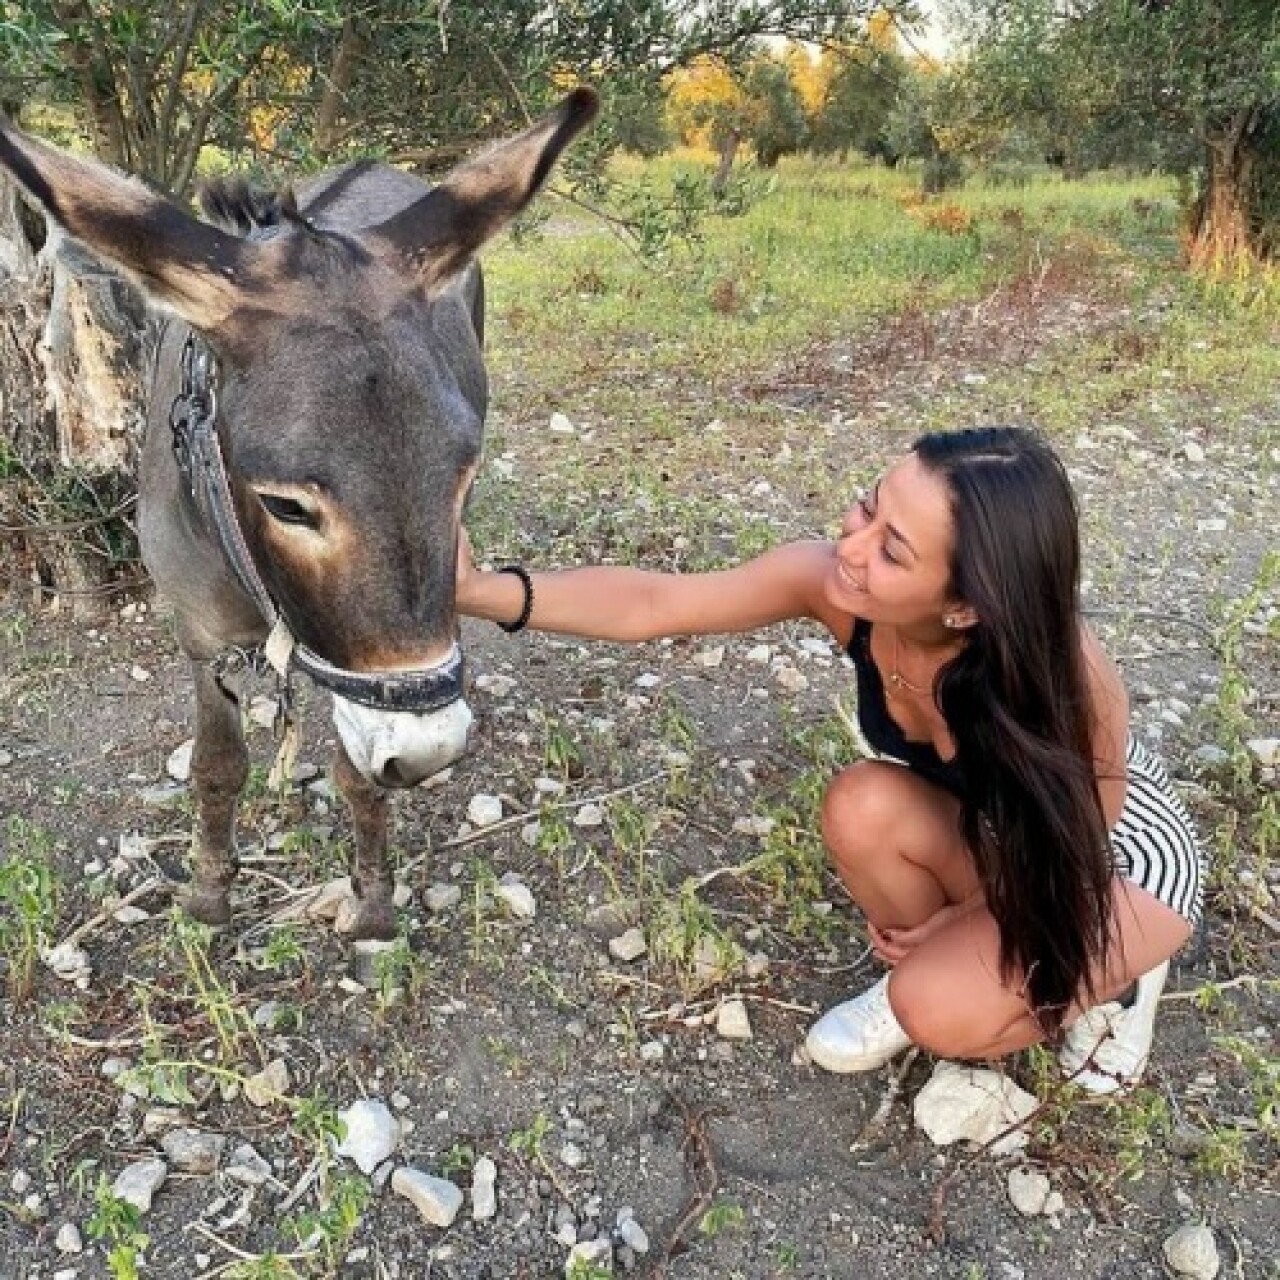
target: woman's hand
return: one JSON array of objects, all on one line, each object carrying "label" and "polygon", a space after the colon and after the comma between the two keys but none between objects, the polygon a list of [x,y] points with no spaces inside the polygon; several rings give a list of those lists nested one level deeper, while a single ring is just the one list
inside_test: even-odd
[{"label": "woman's hand", "polygon": [[469,614],[468,606],[474,599],[476,581],[480,575],[474,563],[473,553],[469,537],[465,528],[459,525],[455,584],[457,607],[458,613]]},{"label": "woman's hand", "polygon": [[971,913],[983,905],[982,895],[976,895],[960,903],[951,904],[940,909],[922,924],[909,929],[881,929],[868,921],[868,928],[874,954],[887,966],[894,967],[930,937]]}]

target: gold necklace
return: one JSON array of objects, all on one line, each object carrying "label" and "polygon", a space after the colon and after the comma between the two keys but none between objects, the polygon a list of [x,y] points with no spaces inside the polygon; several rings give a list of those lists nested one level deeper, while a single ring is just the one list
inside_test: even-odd
[{"label": "gold necklace", "polygon": [[898,631],[895,627],[892,667],[888,677],[889,682],[895,690],[904,691],[918,696],[922,696],[930,692],[928,689],[922,688],[912,683],[903,676],[899,669],[899,658],[900,636]]}]

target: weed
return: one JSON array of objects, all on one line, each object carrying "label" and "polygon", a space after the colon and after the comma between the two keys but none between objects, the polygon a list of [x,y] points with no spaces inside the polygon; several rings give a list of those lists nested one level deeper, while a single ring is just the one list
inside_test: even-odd
[{"label": "weed", "polygon": [[142,1257],[150,1242],[149,1237],[141,1228],[141,1211],[133,1204],[116,1196],[105,1176],[101,1176],[95,1190],[95,1209],[86,1222],[86,1230],[91,1238],[102,1241],[107,1246],[107,1265],[113,1280],[138,1280],[142,1273]]},{"label": "weed", "polygon": [[392,1007],[403,999],[412,1002],[421,991],[427,980],[429,969],[426,957],[413,949],[408,937],[400,933],[390,947],[378,952],[374,960],[375,996],[380,1012],[385,1015]]},{"label": "weed", "polygon": [[235,995],[224,983],[210,953],[214,935],[211,929],[176,909],[170,916],[171,936],[185,964],[188,981],[196,1005],[212,1027],[220,1048],[222,1061],[231,1062],[240,1059],[242,1045],[246,1040],[256,1046],[258,1042],[257,1032],[250,1016],[237,1002]]},{"label": "weed", "polygon": [[476,1163],[476,1153],[474,1147],[469,1144],[455,1143],[443,1153],[440,1159],[440,1169],[442,1176],[450,1179],[469,1173]]},{"label": "weed", "polygon": [[707,1237],[713,1239],[728,1230],[740,1228],[746,1222],[746,1214],[742,1207],[731,1199],[718,1199],[706,1210],[699,1221],[698,1230]]},{"label": "weed", "polygon": [[259,1256],[235,1262],[220,1273],[226,1280],[300,1280],[300,1275],[290,1259],[271,1250]]},{"label": "weed", "polygon": [[292,924],[274,925],[269,934],[266,943],[257,954],[255,967],[268,972],[297,969],[305,962],[307,953],[299,928]]},{"label": "weed", "polygon": [[285,1224],[304,1249],[320,1251],[330,1271],[336,1271],[347,1252],[373,1195],[372,1188],[366,1179],[354,1173],[340,1172],[327,1180],[320,1193],[320,1203],[316,1208],[299,1213]]},{"label": "weed", "polygon": [[545,770],[549,775],[569,780],[574,780],[583,777],[584,770],[581,752],[567,726],[555,718],[547,715],[543,720],[544,747],[543,752]]},{"label": "weed", "polygon": [[59,883],[50,861],[52,841],[48,833],[16,816],[6,823],[7,856],[0,865],[0,949],[6,959],[9,995],[16,1003],[30,996],[39,952],[51,942],[56,924]]},{"label": "weed", "polygon": [[741,966],[743,955],[741,947],[720,929],[711,910],[700,898],[694,881],[685,881],[675,899],[668,899],[661,904],[650,932],[651,952],[655,961],[672,969],[686,995],[691,996],[727,978]]},{"label": "weed", "polygon": [[1115,1145],[1117,1164],[1122,1178],[1137,1179],[1142,1176],[1151,1150],[1163,1142],[1171,1129],[1171,1116],[1168,1103],[1161,1094],[1152,1089],[1141,1088],[1124,1098],[1108,1103],[1105,1108],[1108,1130]]}]

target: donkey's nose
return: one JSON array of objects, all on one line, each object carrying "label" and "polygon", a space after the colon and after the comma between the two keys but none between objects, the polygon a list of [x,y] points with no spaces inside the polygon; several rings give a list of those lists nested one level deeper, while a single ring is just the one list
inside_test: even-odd
[{"label": "donkey's nose", "polygon": [[450,765],[465,752],[472,715],[465,701],[459,700],[436,712],[425,714],[381,711],[351,703],[335,696],[334,718],[351,762],[369,780],[382,787],[402,789],[416,785]]}]

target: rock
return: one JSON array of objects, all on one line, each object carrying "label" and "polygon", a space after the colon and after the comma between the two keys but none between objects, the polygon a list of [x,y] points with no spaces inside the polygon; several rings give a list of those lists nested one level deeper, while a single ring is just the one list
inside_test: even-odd
[{"label": "rock", "polygon": [[173,1167],[182,1172],[196,1174],[209,1174],[215,1171],[219,1165],[226,1140],[224,1136],[187,1128],[175,1128],[166,1133],[161,1140],[161,1146]]},{"label": "rock", "polygon": [[572,1277],[601,1272],[613,1274],[613,1256],[612,1243],[607,1239],[598,1239],[578,1243],[571,1248],[565,1261],[565,1276]]},{"label": "rock", "polygon": [[146,807],[161,808],[174,806],[188,794],[188,785],[169,781],[140,788],[136,793],[138,798]]},{"label": "rock", "polygon": [[1205,452],[1202,446],[1193,440],[1188,440],[1183,444],[1182,449],[1183,454],[1186,460],[1195,464],[1203,463],[1205,460]]},{"label": "rock", "polygon": [[254,1187],[262,1185],[273,1177],[271,1166],[249,1143],[242,1143],[233,1150],[225,1169],[226,1176],[244,1185]]},{"label": "rock", "polygon": [[309,919],[332,922],[337,919],[345,904],[354,903],[354,890],[349,876],[334,878],[324,884],[306,904],[303,914]]},{"label": "rock", "polygon": [[503,818],[503,807],[501,799],[497,796],[480,793],[472,797],[467,809],[467,819],[477,828],[483,829],[492,826]]},{"label": "rock", "polygon": [[498,699],[502,699],[508,696],[516,686],[516,680],[508,675],[493,673],[486,673],[476,677],[476,687],[491,694]]},{"label": "rock", "polygon": [[586,928],[594,935],[605,940],[613,939],[628,929],[634,921],[636,912],[636,904],[628,899],[606,903],[591,908],[585,913],[583,922]]},{"label": "rock", "polygon": [[111,1191],[115,1197],[135,1206],[142,1213],[147,1213],[151,1207],[153,1196],[167,1178],[169,1168],[164,1161],[158,1158],[150,1158],[127,1166],[116,1178]]},{"label": "rock", "polygon": [[391,1180],[392,1190],[412,1203],[426,1222],[434,1226],[446,1228],[452,1225],[463,1203],[464,1195],[460,1188],[448,1181],[405,1165],[395,1170]]},{"label": "rock", "polygon": [[472,1218],[476,1221],[485,1221],[494,1218],[497,1212],[496,1189],[497,1167],[495,1163],[490,1157],[482,1156],[477,1159],[473,1169],[471,1193],[472,1197]]},{"label": "rock", "polygon": [[798,693],[807,689],[809,683],[807,677],[797,668],[788,664],[778,667],[775,673],[775,678],[778,684],[787,692]]},{"label": "rock", "polygon": [[424,900],[428,910],[434,914],[442,913],[459,904],[462,897],[461,888],[455,884],[435,883],[425,891]]},{"label": "rock", "polygon": [[247,714],[250,721],[254,724],[266,729],[272,729],[275,725],[279,709],[278,701],[262,695],[258,695],[253,697],[249,705]]},{"label": "rock", "polygon": [[580,1147],[572,1142],[565,1142],[560,1151],[560,1159],[569,1169],[580,1169],[586,1161],[586,1156]]},{"label": "rock", "polygon": [[274,1059],[265,1068],[244,1080],[243,1089],[245,1098],[255,1107],[264,1108],[286,1097],[291,1084],[291,1078],[288,1066],[284,1059]]},{"label": "rock", "polygon": [[734,1041],[746,1041],[752,1039],[752,1031],[746,1006],[744,1001],[736,997],[725,1000],[720,1006],[716,1018],[716,1030],[718,1035],[724,1039]]},{"label": "rock", "polygon": [[650,1244],[647,1234],[636,1220],[632,1216],[620,1221],[618,1228],[618,1234],[623,1243],[637,1254],[644,1254],[648,1252]]},{"label": "rock", "polygon": [[80,1254],[83,1249],[83,1242],[80,1230],[74,1223],[69,1222],[62,1224],[55,1237],[54,1244],[56,1249],[63,1254]]},{"label": "rock", "polygon": [[91,977],[92,970],[87,952],[71,943],[63,942],[51,948],[40,951],[41,959],[46,966],[61,979],[73,983],[79,987],[86,988]]},{"label": "rock", "polygon": [[166,762],[166,771],[169,777],[178,782],[185,783],[190,779],[191,765],[191,759],[194,746],[194,738],[189,738],[172,751]]},{"label": "rock", "polygon": [[533,919],[537,913],[537,905],[533,894],[526,884],[512,873],[507,873],[500,881],[495,891],[497,898],[502,901],[516,918],[524,920]]},{"label": "rock", "polygon": [[604,813],[601,807],[594,803],[586,803],[579,808],[575,814],[573,821],[575,826],[582,827],[593,827],[600,826],[604,821]]},{"label": "rock", "polygon": [[608,947],[611,954],[620,961],[629,963],[644,955],[648,949],[643,930],[634,927],[609,940]]},{"label": "rock", "polygon": [[1248,750],[1263,767],[1275,767],[1280,766],[1280,738],[1260,738],[1247,740],[1246,745]]},{"label": "rock", "polygon": [[394,1152],[399,1143],[401,1132],[401,1124],[380,1099],[360,1099],[338,1115],[346,1127],[345,1137],[336,1149],[338,1155],[351,1159],[364,1174],[369,1175]]},{"label": "rock", "polygon": [[24,1170],[18,1170],[13,1173],[10,1183],[11,1189],[15,1195],[21,1196],[26,1194],[32,1186],[31,1175]]},{"label": "rock", "polygon": [[1184,1224],[1164,1241],[1162,1249],[1165,1261],[1175,1275],[1188,1277],[1192,1280],[1213,1280],[1219,1274],[1220,1260],[1214,1236],[1210,1229],[1201,1224]]},{"label": "rock", "polygon": [[563,412],[556,411],[551,414],[549,422],[549,429],[552,433],[570,435],[576,431],[573,423]]},{"label": "rock", "polygon": [[1188,757],[1188,764],[1192,771],[1199,774],[1219,774],[1229,770],[1233,761],[1230,753],[1215,744],[1205,744],[1192,751]]},{"label": "rock", "polygon": [[917,1096],[914,1105],[914,1116],[917,1124],[936,1145],[947,1145],[964,1139],[983,1146],[990,1142],[992,1155],[1009,1154],[1024,1147],[1029,1139],[1021,1128],[1010,1128],[1030,1115],[1038,1105],[1037,1100],[1016,1085],[1008,1077],[986,1069],[966,1067],[942,1060],[937,1065],[932,1076]]},{"label": "rock", "polygon": [[1024,1216],[1035,1216],[1046,1212],[1046,1205],[1052,1190],[1049,1178],[1041,1172],[1019,1165],[1008,1172],[1007,1185],[1009,1197],[1016,1210]]}]

